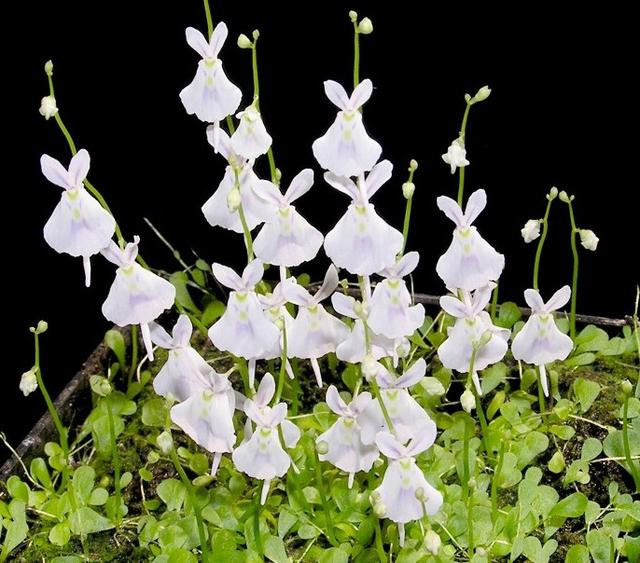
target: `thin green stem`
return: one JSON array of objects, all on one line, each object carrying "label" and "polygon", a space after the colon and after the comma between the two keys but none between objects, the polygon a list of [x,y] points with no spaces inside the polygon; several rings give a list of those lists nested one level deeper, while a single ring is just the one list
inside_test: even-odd
[{"label": "thin green stem", "polygon": [[390,432],[395,435],[395,429],[392,421],[385,404],[380,390],[376,380],[373,378],[370,382],[370,386],[373,392],[373,393],[379,404],[385,421],[388,427]]},{"label": "thin green stem", "polygon": [[[400,254],[403,254],[406,247],[408,236],[412,208],[412,204],[413,194],[406,200],[405,212],[403,226],[403,244],[402,249]],[[415,169],[410,167],[409,172],[409,177],[407,183],[411,184],[413,180]]]},{"label": "thin green stem", "polygon": [[209,1],[207,0],[203,0],[207,25],[207,33],[208,33],[207,37],[210,39],[213,32],[213,22],[210,8]]},{"label": "thin green stem", "polygon": [[534,261],[533,280],[533,288],[538,291],[539,287],[539,269],[542,251],[548,232],[548,222],[551,206],[554,198],[548,196],[548,201],[544,217],[541,221],[542,231],[537,247]]},{"label": "thin green stem", "polygon": [[121,475],[121,461],[116,440],[115,426],[109,395],[102,400],[106,403],[109,431],[112,450],[112,460],[114,472],[114,486],[116,506],[115,514],[116,524],[118,527],[121,522],[121,504],[122,506],[120,481]]},{"label": "thin green stem", "polygon": [[490,454],[487,443],[488,431],[488,426],[486,418],[480,397],[474,392],[475,395],[476,409],[478,416],[482,433],[482,442],[487,455],[491,455]]},{"label": "thin green stem", "polygon": [[570,335],[572,339],[575,339],[576,333],[576,318],[577,296],[578,273],[579,267],[579,258],[576,239],[579,232],[579,230],[576,225],[571,199],[566,203],[568,203],[571,226],[571,231],[570,240],[573,257],[572,289],[571,298],[570,323]]},{"label": "thin green stem", "polygon": [[640,477],[636,465],[632,459],[628,431],[628,412],[629,396],[625,395],[623,410],[623,427],[622,431],[623,443],[625,458],[629,471],[633,478],[636,489],[636,492],[640,492]]},{"label": "thin green stem", "polygon": [[272,147],[270,146],[267,151],[267,156],[269,163],[271,179],[272,183],[279,185],[279,181],[274,157]]},{"label": "thin green stem", "polygon": [[473,557],[474,553],[474,529],[473,510],[472,512],[473,504],[473,492],[471,491],[468,498],[467,509],[468,545],[468,556],[470,561]]},{"label": "thin green stem", "polygon": [[497,309],[498,303],[499,285],[497,282],[496,285],[493,291],[492,299],[490,309],[490,314],[492,321],[496,320]]},{"label": "thin green stem", "polygon": [[254,91],[253,98],[253,102],[257,110],[260,111],[259,101],[259,76],[258,72],[257,49],[257,37],[254,41],[251,51],[252,53],[252,63],[253,83]]},{"label": "thin green stem", "polygon": [[498,482],[503,466],[504,454],[505,442],[501,440],[500,450],[499,450],[497,466],[491,482],[491,500],[492,522],[495,527],[497,517],[498,508],[497,505],[497,496]]},{"label": "thin green stem", "polygon": [[201,513],[198,509],[194,492],[193,486],[182,466],[176,451],[175,447],[172,446],[170,452],[171,458],[175,468],[181,479],[189,497],[196,520],[199,538],[201,544],[202,554],[202,559],[203,563],[210,563],[209,547],[204,525]]},{"label": "thin green stem", "polygon": [[539,365],[537,369],[538,373],[538,398],[540,414],[542,419],[544,423],[545,417],[546,407],[546,403],[542,386],[542,376]]},{"label": "thin green stem", "polygon": [[[640,299],[640,286],[638,286],[636,294],[635,307],[633,318],[634,330],[634,334],[638,357],[639,362],[640,360],[640,334],[638,318],[638,310]],[[640,367],[638,370],[638,378],[636,383],[635,394],[635,398],[640,398]]]},{"label": "thin green stem", "polygon": [[382,535],[382,531],[380,523],[380,519],[374,516],[375,530],[375,543],[376,549],[380,563],[387,563],[387,556],[385,552],[384,547]]},{"label": "thin green stem", "polygon": [[353,84],[354,90],[360,82],[360,56],[359,33],[357,21],[353,21],[354,31],[354,54],[353,77]]},{"label": "thin green stem", "polygon": [[[467,102],[460,129],[459,133],[459,137],[460,141],[464,144],[465,143],[466,129],[468,118],[469,113],[470,109],[473,104]],[[459,167],[459,180],[457,201],[459,206],[462,207],[463,203],[464,188],[465,172],[465,167]]]},{"label": "thin green stem", "polygon": [[230,137],[235,131],[235,126],[231,115],[228,115],[225,119],[229,134]]},{"label": "thin green stem", "polygon": [[316,447],[314,446],[315,470],[316,478],[316,482],[326,520],[327,532],[327,537],[329,541],[333,546],[337,546],[338,544],[335,538],[333,528],[333,522],[327,498],[325,486],[322,471],[321,464]]},{"label": "thin green stem", "polygon": [[[469,454],[469,450],[471,434],[470,428],[472,423],[471,420],[464,417],[464,424],[463,459],[463,467],[462,488],[463,496],[467,502],[468,515],[470,513],[471,497],[472,493],[469,486],[470,477]],[[469,549],[471,549],[473,532],[473,524],[470,517],[468,517]],[[470,553],[470,558],[474,554]]]},{"label": "thin green stem", "polygon": [[258,554],[262,557],[264,554],[264,550],[261,537],[260,530],[260,516],[262,511],[261,496],[261,492],[262,491],[258,490],[255,495],[255,505],[253,523],[256,546],[258,550]]},{"label": "thin green stem", "polygon": [[283,319],[283,327],[282,329],[283,341],[281,359],[281,364],[279,374],[278,384],[276,393],[274,399],[274,405],[280,402],[281,395],[284,389],[284,384],[286,376],[287,347],[287,337],[286,326]]},{"label": "thin green stem", "polygon": [[127,388],[128,389],[132,383],[133,377],[136,371],[138,360],[138,325],[131,325],[130,335],[131,339],[131,349],[132,347],[131,357],[128,375]]},{"label": "thin green stem", "polygon": [[238,210],[240,220],[243,230],[246,248],[248,262],[251,262],[254,258],[253,245],[252,236],[247,223],[243,209],[242,203],[239,205]]}]

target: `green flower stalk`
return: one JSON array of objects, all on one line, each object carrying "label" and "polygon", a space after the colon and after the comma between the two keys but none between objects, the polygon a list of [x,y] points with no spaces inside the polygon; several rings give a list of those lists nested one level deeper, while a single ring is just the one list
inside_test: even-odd
[{"label": "green flower stalk", "polygon": [[[539,241],[537,247],[534,261],[533,276],[533,288],[539,291],[539,270],[542,250],[547,237],[549,216],[552,203],[559,193],[556,187],[552,187],[550,191],[546,196],[548,201],[543,219],[539,220],[530,220],[521,231],[521,233],[526,243],[530,242],[539,236]],[[540,226],[542,226],[542,232],[540,235]]]},{"label": "green flower stalk", "polygon": [[413,180],[414,174],[418,167],[418,163],[414,158],[410,162],[408,169],[409,173],[408,180],[402,186],[402,192],[406,202],[405,212],[403,226],[403,245],[400,254],[402,255],[406,247],[410,223],[413,197],[415,191],[415,187]]}]

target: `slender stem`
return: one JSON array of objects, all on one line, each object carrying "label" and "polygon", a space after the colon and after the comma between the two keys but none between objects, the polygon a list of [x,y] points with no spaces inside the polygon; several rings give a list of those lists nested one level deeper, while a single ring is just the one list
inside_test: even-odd
[{"label": "slender stem", "polygon": [[127,385],[127,390],[131,384],[134,375],[137,367],[138,359],[138,325],[131,325],[131,332],[130,330],[132,352],[129,369]]},{"label": "slender stem", "polygon": [[253,102],[257,110],[260,111],[259,102],[259,77],[258,73],[257,50],[257,39],[258,38],[254,39],[253,45],[251,50],[252,54],[252,64],[253,82],[254,92],[253,96],[254,102]]},{"label": "slender stem", "polygon": [[548,222],[551,206],[554,198],[548,197],[548,201],[544,217],[541,221],[542,227],[542,232],[537,247],[534,261],[533,280],[533,287],[535,290],[539,290],[539,268],[542,251],[548,232]]},{"label": "slender stem", "polygon": [[472,512],[473,504],[473,493],[471,490],[468,498],[467,511],[467,516],[468,538],[468,556],[470,561],[473,557],[474,553],[474,529],[473,510]]},{"label": "slender stem", "polygon": [[387,563],[387,557],[384,548],[382,536],[382,531],[380,523],[380,519],[374,516],[375,530],[375,541],[376,549],[380,563]]},{"label": "slender stem", "polygon": [[[638,318],[638,308],[640,300],[640,286],[638,286],[637,289],[635,304],[635,308],[633,317],[634,333],[638,357],[640,362],[640,334]],[[638,370],[638,377],[635,390],[635,397],[640,399],[640,367]]]},{"label": "slender stem", "polygon": [[327,530],[327,538],[332,545],[337,546],[338,544],[334,536],[333,527],[333,523],[329,505],[327,501],[327,497],[322,473],[321,462],[315,445],[314,444],[315,471],[317,484],[326,520]]},{"label": "slender stem", "polygon": [[477,411],[482,433],[482,442],[487,455],[490,455],[489,450],[487,445],[488,427],[487,421],[485,415],[480,397],[474,391],[476,404],[476,411]]},{"label": "slender stem", "polygon": [[537,369],[538,373],[538,398],[540,414],[544,423],[546,408],[546,403],[542,386],[542,376],[540,372],[540,368],[539,365]]},{"label": "slender stem", "polygon": [[254,532],[255,540],[259,555],[262,556],[264,555],[264,549],[262,544],[262,540],[260,532],[260,516],[262,511],[261,496],[261,492],[262,491],[258,490],[255,495],[255,506],[253,523],[254,527]]},{"label": "slender stem", "polygon": [[505,445],[504,441],[501,441],[500,450],[499,450],[497,466],[491,482],[491,499],[492,521],[493,525],[495,526],[497,518],[497,497],[498,481],[502,470],[504,457],[504,449]]},{"label": "slender stem", "polygon": [[243,230],[246,248],[248,262],[250,262],[254,259],[253,244],[251,233],[248,226],[244,213],[242,204],[239,205],[238,210],[240,220]]},{"label": "slender stem", "polygon": [[249,384],[249,380],[247,363],[245,359],[240,357],[236,357],[235,362],[236,367],[240,375],[243,382],[244,392],[246,396],[251,396],[251,389]]},{"label": "slender stem", "polygon": [[114,472],[114,485],[116,505],[115,516],[117,526],[119,526],[121,521],[121,507],[122,503],[121,498],[121,489],[120,485],[121,471],[121,461],[116,440],[115,428],[112,410],[109,395],[103,399],[106,404],[108,420],[109,431],[112,450],[112,460]]},{"label": "slender stem", "polygon": [[[402,249],[400,254],[403,254],[406,247],[408,236],[411,215],[413,194],[406,201],[405,212],[403,226],[403,244]],[[415,169],[411,168],[409,170],[409,177],[406,183],[412,183]]]},{"label": "slender stem", "polygon": [[[464,186],[465,174],[465,167],[459,167],[459,180],[457,201],[459,206],[462,207],[463,203]],[[459,133],[459,139],[465,144],[466,129],[468,118],[469,112],[472,105],[468,101],[463,116],[461,127]]]},{"label": "slender stem", "polygon": [[277,170],[273,153],[272,147],[270,146],[267,151],[267,155],[269,163],[271,179],[272,183],[278,185],[279,183],[278,176],[276,170]]},{"label": "slender stem", "polygon": [[578,273],[579,265],[579,258],[576,239],[579,232],[579,230],[576,226],[572,203],[569,199],[568,203],[571,226],[571,231],[570,240],[573,257],[572,291],[571,296],[570,325],[570,335],[572,339],[575,339],[576,333],[576,318],[577,296]]},{"label": "slender stem", "polygon": [[176,451],[175,447],[172,446],[170,452],[171,458],[175,468],[179,475],[186,489],[188,495],[195,515],[202,552],[202,559],[203,563],[209,563],[210,561],[209,548],[201,513],[196,506],[196,501],[192,483],[191,483],[182,466]]},{"label": "slender stem", "polygon": [[208,35],[206,36],[210,39],[213,32],[213,23],[209,2],[209,0],[203,0],[207,25],[207,29]]},{"label": "slender stem", "polygon": [[360,54],[359,37],[359,33],[357,21],[353,21],[354,31],[354,54],[353,77],[353,84],[354,90],[360,82]]},{"label": "slender stem", "polygon": [[636,492],[640,492],[640,476],[637,468],[631,457],[631,452],[628,434],[628,412],[629,396],[625,394],[623,409],[623,428],[622,433],[625,459],[629,469],[629,471],[633,478],[636,489]]},{"label": "slender stem", "polygon": [[281,360],[277,390],[274,399],[274,405],[280,402],[280,398],[281,398],[284,387],[284,383],[286,375],[287,347],[287,337],[286,326],[283,318],[283,325],[282,332],[283,340]]},{"label": "slender stem", "polygon": [[498,300],[499,289],[499,285],[497,282],[496,285],[493,291],[492,299],[490,309],[490,314],[492,321],[495,321],[497,312]]},{"label": "slender stem", "polygon": [[370,386],[376,399],[377,399],[379,404],[385,421],[391,433],[395,434],[395,429],[381,394],[377,381],[373,378],[370,382]]}]

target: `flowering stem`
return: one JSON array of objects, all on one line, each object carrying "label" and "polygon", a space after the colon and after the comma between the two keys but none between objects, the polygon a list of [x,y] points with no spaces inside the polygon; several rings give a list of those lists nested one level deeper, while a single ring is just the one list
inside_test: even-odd
[{"label": "flowering stem", "polygon": [[504,441],[501,441],[497,464],[491,484],[491,500],[492,522],[495,524],[497,520],[497,513],[498,509],[497,504],[497,498],[498,480],[502,470],[504,457]]},{"label": "flowering stem", "polygon": [[131,384],[134,375],[136,370],[138,358],[138,325],[131,325],[131,333],[130,331],[132,352],[130,363],[128,377],[127,390]]},{"label": "flowering stem", "polygon": [[353,23],[354,29],[354,55],[353,78],[353,83],[354,89],[360,82],[359,74],[360,66],[360,57],[359,34],[358,25],[357,20],[354,19]]},{"label": "flowering stem", "polygon": [[548,220],[552,203],[554,198],[549,198],[544,216],[544,218],[540,221],[542,225],[542,232],[537,247],[534,261],[533,280],[533,289],[538,290],[539,288],[538,281],[539,283],[539,268],[542,251],[548,232]]},{"label": "flowering stem", "polygon": [[253,97],[254,101],[253,102],[257,110],[260,111],[259,104],[259,76],[258,72],[257,51],[257,42],[258,38],[254,36],[254,41],[251,48],[252,56],[252,64],[253,82],[254,92]]},{"label": "flowering stem", "polygon": [[262,543],[262,539],[260,533],[260,516],[262,511],[261,496],[261,492],[257,491],[255,497],[255,506],[253,523],[254,527],[254,533],[256,545],[259,555],[262,556],[264,555],[264,549]]},{"label": "flowering stem", "polygon": [[[468,512],[470,512],[469,508],[470,506],[470,491],[469,484],[470,478],[469,455],[469,444],[471,436],[470,427],[470,420],[465,417],[464,420],[464,425],[463,458],[463,465],[462,488],[464,498],[467,500],[468,506]],[[469,547],[471,550],[472,538],[472,519],[468,517]]]},{"label": "flowering stem", "polygon": [[210,39],[213,32],[213,22],[210,8],[209,1],[207,0],[203,0],[207,25],[208,39]]},{"label": "flowering stem", "polygon": [[384,548],[382,536],[382,531],[380,523],[380,519],[374,516],[375,530],[375,541],[376,549],[380,563],[387,563],[387,557]]},{"label": "flowering stem", "polygon": [[544,418],[546,409],[546,404],[543,390],[542,385],[542,374],[540,371],[540,365],[537,369],[538,373],[538,398],[540,414],[544,422]]},{"label": "flowering stem", "polygon": [[116,506],[115,513],[116,525],[119,525],[121,521],[121,491],[120,482],[121,462],[118,450],[116,439],[114,420],[109,395],[103,399],[106,403],[109,431],[112,450],[112,458],[114,473],[114,485]]},{"label": "flowering stem", "polygon": [[244,236],[247,253],[248,262],[251,262],[254,258],[252,237],[250,231],[248,227],[244,213],[242,204],[239,205],[238,211],[244,234]]},{"label": "flowering stem", "polygon": [[[413,194],[411,194],[406,200],[405,213],[404,217],[403,230],[403,245],[400,254],[403,254],[406,247],[408,236],[411,215]],[[409,169],[409,177],[407,183],[412,183],[415,170],[415,168],[411,167]]]},{"label": "flowering stem", "polygon": [[[488,431],[486,419],[480,398],[474,383],[472,382],[473,393],[474,393],[476,409],[482,432],[482,442],[487,455],[489,455],[489,450],[486,442],[486,438]],[[470,360],[469,371],[469,377],[473,377],[471,375],[474,371],[475,360],[479,347],[475,344],[472,348],[472,352]]]},{"label": "flowering stem", "polygon": [[623,409],[623,427],[622,431],[623,443],[625,458],[629,471],[633,478],[636,489],[636,492],[640,492],[640,476],[637,468],[631,457],[631,452],[628,434],[628,410],[629,396],[625,394]]},{"label": "flowering stem", "polygon": [[202,554],[202,559],[203,563],[209,563],[210,561],[209,549],[202,516],[196,504],[196,500],[192,484],[185,472],[182,466],[176,451],[175,446],[172,445],[170,451],[171,458],[175,468],[180,477],[188,495],[196,520],[199,538],[201,544]]},{"label": "flowering stem", "polygon": [[575,339],[576,333],[576,317],[577,295],[578,272],[579,264],[579,258],[576,240],[579,230],[576,226],[574,214],[571,200],[567,201],[569,211],[571,226],[571,231],[570,240],[573,257],[573,265],[572,286],[571,299],[570,322],[570,335],[572,339]]},{"label": "flowering stem", "polygon": [[321,464],[315,444],[313,448],[315,463],[315,471],[318,490],[321,500],[326,520],[327,532],[326,534],[329,541],[333,546],[337,546],[338,544],[334,536],[333,529],[333,523],[328,502],[327,499],[322,472]]},{"label": "flowering stem", "polygon": [[389,431],[395,435],[395,429],[381,394],[377,381],[373,378],[370,382],[370,386],[373,392],[373,393],[379,404],[385,421],[389,429]]},{"label": "flowering stem", "polygon": [[282,332],[283,340],[281,360],[277,390],[274,399],[274,405],[280,402],[280,398],[281,398],[284,387],[284,383],[286,375],[287,347],[287,339],[286,326],[283,318],[283,325]]},{"label": "flowering stem", "polygon": [[[459,168],[459,179],[458,194],[457,201],[459,206],[462,207],[463,201],[464,188],[465,170],[464,166]],[[473,104],[467,102],[461,126],[459,133],[459,137],[463,144],[465,141],[466,131],[466,127],[469,113],[470,109]]]},{"label": "flowering stem", "polygon": [[490,314],[492,321],[495,321],[496,317],[498,301],[499,285],[496,281],[496,285],[493,291],[492,299],[490,309]]},{"label": "flowering stem", "polygon": [[[632,316],[634,327],[634,334],[635,338],[638,357],[640,362],[640,335],[638,319],[638,309],[640,298],[640,286],[637,286],[637,290],[635,304],[635,308],[633,318]],[[638,377],[635,390],[635,397],[640,399],[640,368],[638,371]]]}]

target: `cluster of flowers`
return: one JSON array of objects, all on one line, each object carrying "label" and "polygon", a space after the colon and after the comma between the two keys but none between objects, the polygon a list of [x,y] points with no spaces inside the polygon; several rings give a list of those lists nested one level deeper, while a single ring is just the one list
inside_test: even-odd
[{"label": "cluster of flowers", "polygon": [[[409,392],[426,374],[425,359],[414,361],[408,338],[425,323],[424,307],[415,304],[404,280],[418,265],[418,252],[404,252],[405,237],[377,214],[371,198],[392,177],[392,163],[381,159],[382,148],[365,130],[361,108],[373,93],[371,80],[360,81],[350,96],[340,84],[329,80],[324,85],[327,97],[340,110],[327,132],[313,143],[313,154],[323,170],[326,183],[351,198],[346,212],[326,236],[306,221],[293,204],[314,185],[313,170],[301,170],[282,194],[276,181],[260,179],[253,169],[255,159],[269,152],[272,140],[263,123],[257,98],[236,116],[240,125],[229,135],[219,124],[237,111],[243,95],[225,75],[219,55],[228,33],[224,23],[219,23],[208,40],[193,27],[186,30],[187,43],[201,56],[194,81],[179,94],[186,111],[207,123],[207,141],[228,162],[221,184],[201,209],[209,224],[244,234],[250,260],[241,275],[217,262],[211,268],[217,281],[231,290],[225,312],[208,332],[215,347],[247,361],[251,398],[234,390],[226,374],[217,373],[190,345],[192,326],[188,317],[181,314],[170,335],[154,320],[174,303],[175,287],[137,262],[139,237],[127,245],[112,241],[117,226],[112,216],[83,186],[89,167],[89,154],[82,149],[72,159],[67,171],[58,161],[44,154],[41,163],[44,176],[66,191],[44,229],[45,239],[56,251],[82,257],[88,286],[91,256],[99,253],[118,266],[116,278],[102,309],[106,318],[120,326],[139,324],[149,358],[153,357],[153,344],[169,350],[168,359],[154,381],[155,392],[175,401],[170,419],[213,456],[211,475],[215,475],[223,453],[230,453],[237,469],[263,482],[261,501],[265,502],[271,481],[295,467],[287,450],[296,445],[301,432],[287,417],[287,406],[271,374],[264,375],[255,391],[256,361],[281,358],[289,377],[294,377],[289,358],[309,360],[319,386],[323,384],[319,359],[332,352],[342,361],[359,365],[375,396],[356,390],[348,405],[333,384],[328,387],[325,401],[338,418],[317,440],[318,455],[348,474],[351,488],[356,473],[369,471],[381,454],[389,460],[381,484],[370,494],[375,514],[395,521],[404,540],[404,523],[437,513],[443,496],[429,484],[414,459],[436,441],[436,425]],[[500,360],[507,351],[510,332],[495,326],[485,308],[504,266],[504,258],[481,237],[473,223],[486,205],[486,193],[481,189],[470,195],[465,209],[447,196],[438,197],[437,205],[455,224],[452,243],[438,261],[436,270],[451,294],[441,297],[441,307],[457,320],[437,352],[444,366],[469,375],[478,396],[483,392],[477,372]],[[547,394],[544,364],[568,356],[573,342],[558,330],[550,313],[566,303],[571,291],[565,286],[545,304],[535,289],[524,292],[533,314],[511,344],[514,357],[540,366],[541,382]],[[312,296],[287,270],[314,259],[322,247],[331,262],[321,286]],[[452,143],[443,159],[454,170],[468,164],[462,135]],[[360,300],[336,290],[339,284],[338,267],[359,278]],[[270,294],[255,291],[263,276],[265,264],[279,267],[280,281]],[[235,410],[245,413],[244,440],[236,447]],[[470,102],[483,101],[491,93],[485,86]],[[414,185],[404,183],[404,197],[411,198]],[[467,409],[472,392],[469,387],[461,399]],[[240,37],[239,46],[255,47],[245,35]],[[337,317],[321,305],[329,297]],[[55,100],[42,111],[54,116]],[[252,244],[249,233],[260,225],[260,230]],[[295,318],[287,308],[288,303],[297,306]],[[372,287],[371,275],[381,279]]]}]

